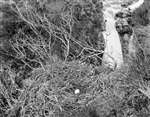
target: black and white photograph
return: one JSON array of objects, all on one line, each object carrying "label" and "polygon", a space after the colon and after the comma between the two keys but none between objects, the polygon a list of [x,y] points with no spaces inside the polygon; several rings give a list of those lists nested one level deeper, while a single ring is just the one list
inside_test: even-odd
[{"label": "black and white photograph", "polygon": [[0,117],[150,117],[150,0],[0,0]]}]

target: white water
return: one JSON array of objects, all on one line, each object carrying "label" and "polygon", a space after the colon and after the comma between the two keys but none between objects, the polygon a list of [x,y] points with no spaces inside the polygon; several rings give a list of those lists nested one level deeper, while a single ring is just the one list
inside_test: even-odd
[{"label": "white water", "polygon": [[141,6],[144,2],[144,0],[139,0],[139,1],[133,4],[128,7],[129,8],[133,11]]},{"label": "white water", "polygon": [[[103,14],[104,12],[104,18],[106,21],[106,31],[103,32],[103,34],[106,44],[104,52],[103,60],[105,61],[103,63],[113,68],[115,67],[119,68],[123,63],[123,58],[121,45],[119,36],[117,30],[116,32],[115,23],[116,22],[114,17],[116,13],[122,10],[121,6],[121,2],[123,1],[115,0],[106,0],[102,3],[104,4],[104,9]],[[130,8],[132,12],[134,10],[143,4],[144,0],[139,0],[138,2],[134,3],[127,8]]]},{"label": "white water", "polygon": [[121,66],[121,65],[123,62],[123,58],[121,46],[120,40],[117,30],[116,32],[115,23],[116,22],[114,18],[114,17],[117,12],[121,10],[120,4],[117,4],[117,1],[119,0],[108,0],[104,2],[104,18],[107,22],[106,23],[106,31],[103,32],[103,34],[106,44],[106,46],[103,59],[104,61],[105,62],[110,66],[114,68],[115,67],[115,63],[116,63],[117,67]]}]

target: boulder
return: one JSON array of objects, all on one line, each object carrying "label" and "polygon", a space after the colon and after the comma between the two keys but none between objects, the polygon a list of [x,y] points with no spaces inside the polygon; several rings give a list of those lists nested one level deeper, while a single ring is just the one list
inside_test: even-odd
[{"label": "boulder", "polygon": [[127,34],[131,35],[133,32],[132,28],[128,23],[126,20],[118,20],[120,21],[116,22],[116,28],[117,32],[121,35]]},{"label": "boulder", "polygon": [[121,11],[117,13],[116,12],[115,18],[123,18],[132,17],[132,13],[128,10],[123,10],[125,11]]},{"label": "boulder", "polygon": [[129,25],[126,19],[118,19],[116,22],[116,27],[121,26],[125,26]]}]

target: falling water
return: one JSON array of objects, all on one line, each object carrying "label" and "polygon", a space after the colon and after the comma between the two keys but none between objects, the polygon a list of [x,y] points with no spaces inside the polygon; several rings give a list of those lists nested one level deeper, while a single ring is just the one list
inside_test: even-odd
[{"label": "falling water", "polygon": [[[106,29],[103,33],[103,34],[105,41],[106,44],[104,53],[103,60],[104,61],[103,63],[113,68],[115,67],[119,68],[123,63],[123,57],[121,44],[119,35],[117,31],[116,32],[115,22],[116,24],[115,15],[116,13],[122,10],[121,4],[122,2],[122,0],[118,1],[120,0],[105,0],[103,4],[104,4],[104,9],[103,14],[104,12],[104,18],[106,22]],[[137,8],[141,6],[143,4],[144,0],[138,0],[140,1],[136,2],[129,6],[128,6],[127,10],[129,7],[131,11],[133,11]]]}]

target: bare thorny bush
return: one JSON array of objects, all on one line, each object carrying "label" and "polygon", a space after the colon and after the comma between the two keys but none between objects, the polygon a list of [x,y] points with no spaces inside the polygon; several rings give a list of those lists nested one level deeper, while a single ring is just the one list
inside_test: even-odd
[{"label": "bare thorny bush", "polygon": [[[26,24],[25,25],[24,27],[19,29],[13,38],[14,38],[11,42],[11,43],[19,58],[23,58],[26,56],[25,49],[26,48],[32,52],[36,53],[38,57],[36,58],[40,58],[40,60],[36,60],[43,68],[43,61],[50,61],[51,57],[52,54],[56,54],[62,59],[66,61],[71,57],[69,56],[73,56],[73,59],[80,58],[81,60],[81,57],[84,53],[91,53],[87,55],[89,56],[82,57],[85,59],[81,61],[83,61],[89,58],[97,58],[101,59],[102,53],[103,55],[103,50],[104,46],[103,39],[99,39],[102,37],[98,37],[100,30],[101,30],[102,26],[101,27],[102,22],[103,21],[95,21],[96,18],[101,18],[98,20],[102,19],[102,15],[103,14],[96,13],[92,16],[85,16],[83,16],[88,14],[88,13],[84,13],[84,11],[82,16],[78,16],[76,15],[80,15],[80,10],[82,10],[82,1],[79,5],[79,3],[75,1],[71,1],[67,2],[65,6],[62,10],[58,12],[51,10],[45,6],[46,2],[46,1],[40,2],[42,1],[35,1],[37,0],[31,1],[27,0],[25,1],[20,1],[17,3],[15,2],[11,4],[11,10],[18,16],[18,20]],[[84,26],[80,23],[85,23],[83,20],[89,19],[88,18],[93,21],[89,22],[86,22],[89,23],[94,22],[96,26],[99,25],[99,27],[95,27],[91,26],[93,24],[89,24],[89,28],[88,31],[83,32],[83,30],[88,26]],[[98,36],[96,37],[92,37],[93,39],[96,38],[100,38],[97,40],[90,40],[90,31],[94,31],[95,33],[97,30],[97,33],[92,35]],[[92,4],[87,4],[87,6],[85,4],[85,9],[87,8],[87,12],[91,12]],[[83,33],[87,33],[89,34],[82,35],[77,33],[81,33],[79,31]],[[100,47],[97,47],[96,43],[99,43]],[[94,12],[98,12],[96,10],[91,13],[89,13],[89,15],[90,15]],[[81,21],[79,21],[78,17],[80,17]],[[101,22],[100,24],[96,24],[100,22]],[[99,40],[102,42],[97,42]],[[82,37],[85,36],[87,37]]]}]

